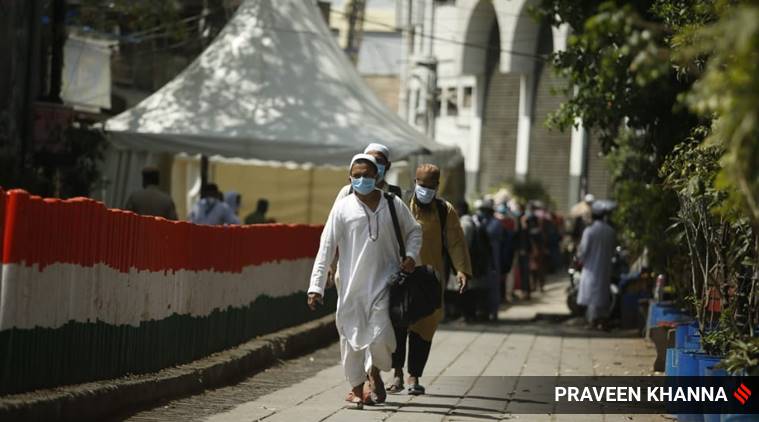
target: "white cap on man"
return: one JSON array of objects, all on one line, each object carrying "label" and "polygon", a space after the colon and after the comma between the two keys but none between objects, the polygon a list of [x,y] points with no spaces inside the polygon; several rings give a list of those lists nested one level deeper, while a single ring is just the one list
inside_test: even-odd
[{"label": "white cap on man", "polygon": [[361,154],[357,154],[353,156],[349,169],[349,171],[351,170],[356,161],[361,160],[366,160],[370,162],[374,167],[376,172],[378,170],[378,166],[376,160],[374,156],[367,154],[363,153]]},{"label": "white cap on man", "polygon": [[387,146],[377,143],[371,143],[364,149],[364,154],[368,154],[370,152],[378,152],[384,155],[384,156],[387,161],[391,161],[390,152],[389,148]]}]

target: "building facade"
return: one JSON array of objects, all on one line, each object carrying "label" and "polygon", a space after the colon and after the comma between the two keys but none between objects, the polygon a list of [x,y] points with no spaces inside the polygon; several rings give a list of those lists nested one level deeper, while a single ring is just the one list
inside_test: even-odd
[{"label": "building facade", "polygon": [[510,181],[519,180],[536,180],[546,188],[558,210],[567,210],[587,192],[603,198],[609,194],[609,175],[598,144],[580,127],[568,133],[548,129],[545,124],[548,115],[556,110],[564,98],[556,92],[566,85],[553,72],[547,56],[566,47],[568,28],[555,28],[537,21],[528,10],[539,2],[532,0],[398,0],[401,26],[405,28],[402,46],[400,103],[399,112],[405,119],[443,144],[459,146],[465,157],[468,195],[487,193]]},{"label": "building facade", "polygon": [[347,50],[351,6],[358,3],[363,3],[364,10],[356,19],[355,23],[360,40],[355,64],[358,71],[366,83],[384,104],[393,111],[398,111],[399,104],[402,30],[398,25],[398,3],[394,0],[333,0],[320,2],[329,11],[327,23],[341,48]]}]

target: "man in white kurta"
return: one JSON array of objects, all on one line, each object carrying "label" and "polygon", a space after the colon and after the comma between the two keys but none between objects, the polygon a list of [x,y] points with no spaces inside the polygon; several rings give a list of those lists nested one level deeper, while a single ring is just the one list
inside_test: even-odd
[{"label": "man in white kurta", "polygon": [[359,154],[351,162],[351,180],[355,192],[337,201],[329,216],[321,237],[319,250],[314,263],[309,289],[309,304],[323,296],[329,267],[338,248],[340,252],[339,267],[340,281],[337,285],[338,293],[336,320],[337,329],[340,336],[341,356],[346,378],[355,392],[363,397],[361,392],[368,373],[391,370],[391,356],[396,346],[394,335],[389,316],[389,297],[388,280],[402,267],[409,272],[418,261],[422,238],[421,228],[400,198],[392,197],[406,246],[406,256],[402,263],[386,197],[370,183],[371,190],[363,182],[376,182],[377,168],[375,159],[371,155]]},{"label": "man in white kurta", "polygon": [[579,304],[587,307],[586,317],[590,325],[594,325],[607,316],[607,312],[610,305],[610,286],[612,259],[616,243],[616,235],[614,229],[604,221],[604,210],[593,207],[593,223],[584,230],[579,248],[579,257],[583,265],[577,300]]}]

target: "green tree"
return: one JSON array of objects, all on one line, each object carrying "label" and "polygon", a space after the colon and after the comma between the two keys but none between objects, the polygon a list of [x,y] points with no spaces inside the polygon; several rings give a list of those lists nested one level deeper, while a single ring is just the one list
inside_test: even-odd
[{"label": "green tree", "polygon": [[580,120],[599,141],[611,167],[614,195],[620,204],[616,219],[633,250],[649,249],[656,265],[660,268],[666,264],[667,251],[673,246],[660,235],[669,226],[677,207],[676,196],[663,187],[659,169],[675,146],[691,136],[695,128],[708,122],[688,109],[679,99],[690,90],[695,78],[671,60],[672,46],[682,41],[674,36],[690,26],[700,26],[717,18],[710,1],[661,0],[597,1],[543,0],[541,4],[542,15],[556,25],[568,24],[572,30],[566,50],[554,54],[553,64],[557,72],[567,83],[564,94],[569,98],[549,119],[548,125],[565,130]]},{"label": "green tree", "polygon": [[722,7],[719,21],[704,27],[690,30],[688,41],[677,55],[684,60],[707,57],[705,70],[688,95],[687,102],[694,111],[707,118],[714,118],[712,132],[707,142],[724,146],[727,150],[723,162],[726,179],[740,190],[756,227],[759,227],[759,76],[759,0],[742,2],[734,7]]}]

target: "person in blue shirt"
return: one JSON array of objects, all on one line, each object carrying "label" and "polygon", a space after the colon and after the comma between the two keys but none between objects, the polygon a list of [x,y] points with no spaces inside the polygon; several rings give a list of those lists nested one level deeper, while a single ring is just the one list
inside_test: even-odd
[{"label": "person in blue shirt", "polygon": [[213,225],[236,224],[240,224],[240,221],[228,204],[219,199],[220,193],[218,186],[215,184],[207,184],[201,188],[201,199],[194,205],[190,215],[190,222],[197,224]]}]

